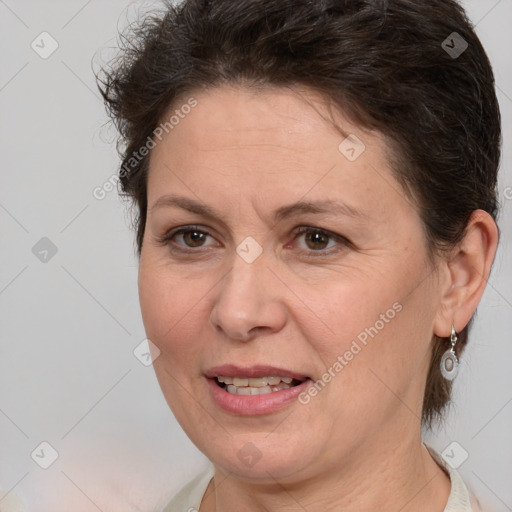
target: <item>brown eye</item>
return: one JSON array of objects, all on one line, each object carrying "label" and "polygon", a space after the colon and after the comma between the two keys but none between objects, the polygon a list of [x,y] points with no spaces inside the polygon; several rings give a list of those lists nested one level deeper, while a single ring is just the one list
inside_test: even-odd
[{"label": "brown eye", "polygon": [[323,229],[310,226],[300,226],[295,231],[294,246],[300,250],[306,256],[324,256],[333,255],[346,248],[353,247],[350,241],[341,235]]},{"label": "brown eye", "polygon": [[205,241],[207,234],[203,232],[196,230],[188,230],[181,233],[184,242],[186,246],[193,247],[199,247],[203,245]]},{"label": "brown eye", "polygon": [[314,250],[322,250],[326,248],[329,242],[329,237],[322,232],[314,231],[309,232],[305,233],[305,241],[308,248]]},{"label": "brown eye", "polygon": [[171,248],[180,249],[184,250],[198,248],[207,247],[215,245],[215,239],[206,231],[194,226],[185,226],[172,231],[165,235],[160,239],[161,243],[170,247]]}]

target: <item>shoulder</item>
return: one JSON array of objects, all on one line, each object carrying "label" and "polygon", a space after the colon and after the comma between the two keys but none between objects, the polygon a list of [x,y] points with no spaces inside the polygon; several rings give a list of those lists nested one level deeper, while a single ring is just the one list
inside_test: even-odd
[{"label": "shoulder", "polygon": [[433,458],[445,471],[449,476],[451,483],[451,489],[448,501],[444,510],[444,512],[482,512],[477,499],[469,491],[460,475],[454,467],[453,467],[436,451],[432,447],[425,445]]},{"label": "shoulder", "polygon": [[161,512],[198,512],[203,496],[214,473],[214,467],[211,465],[202,472],[182,488],[164,508]]}]

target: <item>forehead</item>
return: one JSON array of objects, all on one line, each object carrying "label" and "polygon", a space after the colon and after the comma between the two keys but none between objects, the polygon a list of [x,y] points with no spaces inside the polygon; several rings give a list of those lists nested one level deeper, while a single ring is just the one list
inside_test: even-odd
[{"label": "forehead", "polygon": [[[354,132],[362,132],[362,129],[351,123],[348,119],[334,103],[316,91],[305,87],[284,87],[266,86],[258,88],[225,85],[184,95],[174,102],[164,119],[168,118],[182,109],[189,110],[186,105],[193,98],[196,104],[179,122],[172,130],[175,140],[186,139],[192,143],[201,141],[202,149],[234,149],[234,145],[245,147],[250,143],[264,142],[270,147],[292,147],[296,150],[318,150]],[[374,142],[380,140],[379,134],[373,133]],[[332,140],[324,139],[327,133],[331,136]]]},{"label": "forehead", "polygon": [[[240,201],[271,202],[279,203],[296,201],[301,198],[337,200],[341,195],[346,204],[368,209],[370,204],[375,212],[389,207],[390,202],[403,201],[405,197],[400,185],[393,178],[387,157],[389,149],[383,136],[378,133],[366,131],[350,122],[339,109],[334,109],[317,93],[306,89],[270,88],[255,90],[225,86],[184,96],[175,102],[162,122],[174,115],[174,123],[152,150],[148,183],[148,200],[150,207],[165,190],[178,191],[191,197],[225,199],[227,195],[238,197]],[[193,109],[182,107],[194,103]]]}]

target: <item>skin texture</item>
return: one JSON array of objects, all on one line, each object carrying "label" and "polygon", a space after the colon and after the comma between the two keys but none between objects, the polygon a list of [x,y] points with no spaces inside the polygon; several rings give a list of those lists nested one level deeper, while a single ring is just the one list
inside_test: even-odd
[{"label": "skin texture", "polygon": [[[450,490],[449,480],[421,444],[421,408],[433,334],[448,336],[453,322],[458,331],[469,321],[484,289],[497,242],[496,227],[490,216],[479,210],[472,216],[464,242],[449,254],[429,261],[423,227],[417,209],[391,174],[385,137],[355,127],[339,110],[333,111],[336,125],[362,139],[367,149],[354,161],[350,161],[337,149],[344,136],[328,121],[329,111],[323,99],[312,91],[287,88],[256,90],[224,86],[193,94],[198,104],[152,151],[148,181],[148,215],[140,262],[139,293],[146,334],[162,352],[153,364],[165,398],[185,432],[215,465],[216,472],[200,511],[280,510],[443,511]],[[315,381],[349,349],[353,340],[397,303],[402,308],[306,406],[296,401],[275,413],[245,417],[221,410],[212,399],[204,372],[214,366],[229,363],[241,366],[271,365],[302,373]],[[335,213],[303,213],[276,222],[274,211],[298,201],[328,201],[340,202],[352,210]],[[165,195],[184,197],[215,209],[219,218],[211,218],[174,206],[154,206]],[[190,225],[206,233],[202,247],[187,247],[191,237],[180,235],[161,241],[172,229]],[[250,265],[237,254],[236,247],[249,235],[264,249]],[[320,237],[324,246],[312,245],[315,233],[296,234],[297,226],[319,227],[349,240]],[[245,465],[236,453],[250,441],[262,455],[254,466]]]}]

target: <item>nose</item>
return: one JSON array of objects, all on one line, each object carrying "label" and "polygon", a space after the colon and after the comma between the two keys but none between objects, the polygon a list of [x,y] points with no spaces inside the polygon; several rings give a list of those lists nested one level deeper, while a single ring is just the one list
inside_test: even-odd
[{"label": "nose", "polygon": [[283,328],[286,322],[286,308],[279,294],[280,288],[274,275],[267,269],[265,260],[263,255],[252,263],[248,263],[235,254],[232,268],[222,280],[217,288],[217,295],[210,315],[210,319],[217,330],[221,331],[230,339],[241,341],[250,341],[256,336],[278,332]]}]

